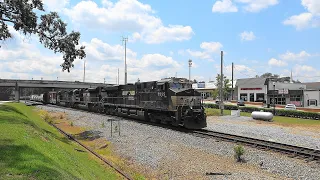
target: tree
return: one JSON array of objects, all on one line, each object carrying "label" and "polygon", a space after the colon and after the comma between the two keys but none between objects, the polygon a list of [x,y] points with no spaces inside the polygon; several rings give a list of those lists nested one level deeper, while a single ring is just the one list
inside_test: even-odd
[{"label": "tree", "polygon": [[[223,93],[224,97],[227,97],[229,92],[231,91],[231,88],[230,79],[229,79],[225,76],[224,75],[223,89]],[[221,75],[219,74],[217,74],[216,79],[215,86],[218,88],[216,89],[218,94],[219,94],[219,91],[221,86],[220,81],[221,83]]]},{"label": "tree", "polygon": [[264,78],[279,78],[279,75],[275,74],[273,74],[268,72],[263,74],[259,77]]},{"label": "tree", "polygon": [[66,31],[67,24],[62,21],[59,16],[56,12],[51,12],[48,14],[41,15],[39,22],[38,17],[34,11],[39,10],[44,12],[43,4],[41,0],[4,0],[0,2],[0,42],[13,37],[9,31],[8,24],[13,26],[14,29],[21,32],[25,35],[37,34],[39,37],[39,41],[47,48],[54,51],[54,53],[62,53],[64,62],[60,65],[63,71],[67,69],[70,73],[70,68],[74,67],[73,63],[76,58],[82,59],[86,57],[85,50],[84,52],[85,46],[75,47],[79,45],[80,33],[72,31],[69,35]]}]

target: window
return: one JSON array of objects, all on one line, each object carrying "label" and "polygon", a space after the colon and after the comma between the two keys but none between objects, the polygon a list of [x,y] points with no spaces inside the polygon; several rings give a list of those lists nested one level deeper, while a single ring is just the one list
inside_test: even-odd
[{"label": "window", "polygon": [[241,93],[240,96],[240,100],[247,101],[248,96],[247,98],[248,95],[245,93]]},{"label": "window", "polygon": [[257,93],[256,96],[256,102],[264,102],[264,95],[265,97],[264,93]]},{"label": "window", "polygon": [[308,100],[308,106],[317,106],[317,100],[313,99],[309,99],[311,100]]},{"label": "window", "polygon": [[276,104],[282,105],[286,105],[286,98],[281,97],[277,97],[276,102]]},{"label": "window", "polygon": [[295,95],[297,96],[290,96],[290,101],[301,101],[301,96],[299,95]]}]

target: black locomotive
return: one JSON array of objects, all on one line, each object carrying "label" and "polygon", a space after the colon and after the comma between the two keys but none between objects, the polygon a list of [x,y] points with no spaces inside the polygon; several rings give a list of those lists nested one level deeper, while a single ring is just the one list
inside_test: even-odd
[{"label": "black locomotive", "polygon": [[[174,126],[182,126],[189,129],[200,129],[206,127],[206,116],[202,102],[201,94],[192,88],[188,80],[184,78],[167,78],[159,81],[143,82],[137,82],[134,84],[112,86],[108,86],[85,89],[77,89],[69,91],[47,92],[41,95],[43,103],[47,103],[76,108],[113,115],[126,117],[165,124],[170,124]],[[34,96],[39,100],[38,96]]]}]

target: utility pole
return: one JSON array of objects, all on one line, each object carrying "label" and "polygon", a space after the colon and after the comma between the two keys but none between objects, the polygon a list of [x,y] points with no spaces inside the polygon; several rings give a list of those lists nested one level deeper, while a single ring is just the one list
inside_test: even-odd
[{"label": "utility pole", "polygon": [[126,56],[126,44],[128,40],[128,38],[124,38],[124,36],[122,40],[124,42],[125,54],[125,84],[127,84],[127,69]]},{"label": "utility pole", "polygon": [[191,72],[192,60],[190,58],[188,62],[189,64],[189,83],[191,83]]},{"label": "utility pole", "polygon": [[84,69],[83,82],[85,82],[85,66],[86,62],[84,58]]},{"label": "utility pole", "polygon": [[105,77],[104,79],[104,85],[105,83]]},{"label": "utility pole", "polygon": [[234,92],[234,83],[233,85],[234,81],[234,64],[232,61],[232,87],[231,96],[231,100],[233,100]]},{"label": "utility pole", "polygon": [[121,84],[119,82],[119,67],[118,70],[118,76],[117,85]]},{"label": "utility pole", "polygon": [[223,107],[224,109],[223,104],[223,51],[221,51],[221,73],[220,77],[221,75],[220,86],[220,104],[219,102],[220,108],[220,115],[223,116]]}]

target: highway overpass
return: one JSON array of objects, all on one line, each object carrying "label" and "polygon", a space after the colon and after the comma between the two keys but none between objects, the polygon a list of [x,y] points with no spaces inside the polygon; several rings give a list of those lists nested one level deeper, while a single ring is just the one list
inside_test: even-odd
[{"label": "highway overpass", "polygon": [[87,82],[71,81],[66,81],[46,80],[25,80],[5,79],[0,79],[0,87],[14,87],[15,89],[15,100],[19,101],[20,93],[20,88],[48,88],[48,90],[52,90],[56,88],[61,89],[68,89],[87,88],[94,88],[100,86],[105,86],[112,85],[114,84],[94,83]]}]

